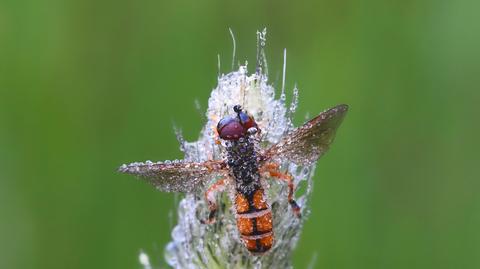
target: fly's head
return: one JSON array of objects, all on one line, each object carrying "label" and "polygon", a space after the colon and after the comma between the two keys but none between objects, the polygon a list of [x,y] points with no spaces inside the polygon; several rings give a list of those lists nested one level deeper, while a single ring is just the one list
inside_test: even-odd
[{"label": "fly's head", "polygon": [[236,105],[232,108],[237,115],[231,116],[227,116],[219,121],[216,128],[220,138],[224,140],[231,141],[237,141],[242,138],[247,138],[256,134],[260,133],[260,129],[258,128],[257,124],[252,116],[245,111],[243,111],[241,105]]}]

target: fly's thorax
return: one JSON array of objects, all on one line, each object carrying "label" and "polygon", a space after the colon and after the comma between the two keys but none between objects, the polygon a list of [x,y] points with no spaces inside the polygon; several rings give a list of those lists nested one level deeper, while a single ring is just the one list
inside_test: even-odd
[{"label": "fly's thorax", "polygon": [[227,159],[227,163],[230,169],[231,176],[235,179],[237,191],[246,192],[253,191],[260,187],[260,176],[258,170],[258,160],[253,139],[247,137],[247,138],[234,141],[229,141],[226,143]]},{"label": "fly's thorax", "polygon": [[224,144],[227,154],[228,159],[234,159],[243,158],[241,159],[247,158],[256,157],[255,143],[256,143],[254,138],[250,136],[245,136],[247,137],[242,137],[237,140],[235,140],[225,141]]}]

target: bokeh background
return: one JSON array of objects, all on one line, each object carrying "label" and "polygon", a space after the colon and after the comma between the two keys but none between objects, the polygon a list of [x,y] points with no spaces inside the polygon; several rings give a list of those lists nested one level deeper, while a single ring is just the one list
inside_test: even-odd
[{"label": "bokeh background", "polygon": [[196,138],[204,122],[194,105],[196,99],[205,110],[210,91],[216,85],[218,53],[221,59],[221,73],[230,72],[232,47],[228,26],[234,31],[237,41],[237,60],[249,60],[251,72],[255,59],[255,31],[264,27],[268,28],[267,52],[271,82],[279,87],[283,48],[288,49],[287,90],[297,83],[300,90],[300,105],[296,120],[299,125],[307,112],[313,115],[339,102],[352,106],[332,149],[318,165],[314,195],[310,203],[311,213],[294,256],[295,268],[305,268],[313,262],[315,268],[480,268],[479,130],[480,38],[479,2],[466,0],[378,1],[190,1],[0,0],[0,268],[139,268],[138,253],[142,248],[151,254],[155,263],[161,263],[174,221],[175,195],[157,192],[147,184],[115,172],[118,165],[132,161],[182,158],[172,130],[172,122],[182,128],[188,141]]}]

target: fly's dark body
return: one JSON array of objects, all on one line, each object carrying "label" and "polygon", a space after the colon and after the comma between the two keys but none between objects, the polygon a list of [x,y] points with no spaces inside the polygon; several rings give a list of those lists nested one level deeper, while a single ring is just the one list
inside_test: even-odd
[{"label": "fly's dark body", "polygon": [[241,109],[240,105],[232,107],[236,115],[226,116],[219,121],[215,130],[219,138],[225,142],[226,160],[210,160],[203,162],[189,162],[185,161],[133,163],[128,165],[123,165],[118,169],[122,172],[141,176],[161,190],[168,191],[192,192],[213,176],[223,176],[205,192],[205,198],[208,203],[210,212],[208,219],[201,223],[214,223],[217,209],[215,194],[226,189],[226,181],[234,180],[235,192],[234,200],[237,226],[242,242],[249,251],[254,254],[262,254],[271,249],[274,240],[272,214],[270,207],[266,201],[265,192],[261,184],[262,176],[266,174],[271,178],[280,180],[288,184],[288,200],[293,212],[297,217],[301,216],[300,208],[295,201],[293,196],[295,188],[292,175],[280,171],[278,160],[282,160],[294,163],[298,165],[311,165],[327,151],[334,138],[337,129],[341,123],[348,109],[347,105],[340,105],[323,112],[300,127],[294,130],[284,137],[280,141],[261,152],[256,150],[256,139],[261,131],[254,118]]},{"label": "fly's dark body", "polygon": [[235,203],[237,214],[236,218],[239,231],[243,242],[249,251],[253,253],[260,254],[269,250],[273,244],[272,217],[271,211],[265,199],[265,194],[260,181],[260,176],[258,164],[258,159],[253,138],[249,137],[245,137],[237,140],[227,141],[227,162],[231,176],[235,181],[236,196]]}]

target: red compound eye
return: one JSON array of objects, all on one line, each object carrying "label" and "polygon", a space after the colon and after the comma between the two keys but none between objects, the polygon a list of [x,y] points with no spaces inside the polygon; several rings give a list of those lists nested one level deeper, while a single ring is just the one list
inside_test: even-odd
[{"label": "red compound eye", "polygon": [[228,117],[224,117],[218,124],[217,127],[217,131],[221,139],[230,140],[236,140],[245,135],[247,129],[239,122],[237,118]]}]

